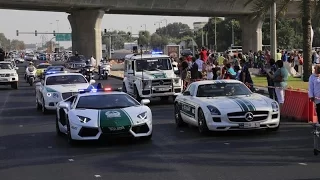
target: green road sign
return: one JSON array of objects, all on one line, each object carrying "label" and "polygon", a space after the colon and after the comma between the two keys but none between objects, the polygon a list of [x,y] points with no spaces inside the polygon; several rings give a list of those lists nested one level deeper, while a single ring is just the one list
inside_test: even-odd
[{"label": "green road sign", "polygon": [[71,41],[72,38],[71,33],[66,33],[62,34],[56,34],[56,41]]}]

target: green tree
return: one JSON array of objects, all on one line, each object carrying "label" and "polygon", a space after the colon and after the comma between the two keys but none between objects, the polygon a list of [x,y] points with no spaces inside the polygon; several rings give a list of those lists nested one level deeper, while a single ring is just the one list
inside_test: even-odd
[{"label": "green tree", "polygon": [[20,40],[13,39],[12,41],[11,39],[10,45],[10,49],[15,50],[21,50],[25,49],[25,45],[23,41],[18,41]]},{"label": "green tree", "polygon": [[111,38],[111,49],[122,49],[124,48],[124,44],[125,42],[129,42],[133,41],[133,40],[132,36],[127,33],[128,32],[122,31],[113,31],[109,32],[105,33],[107,34],[101,33],[103,34],[102,39],[102,43],[107,45],[108,48],[110,43],[109,39]]},{"label": "green tree", "polygon": [[179,39],[185,36],[191,36],[192,34],[192,32],[190,28],[187,24],[184,24],[180,22],[169,23],[166,27],[158,28],[156,31],[156,33],[162,36],[166,36],[170,37],[179,38]]},{"label": "green tree", "polygon": [[140,31],[139,34],[138,40],[138,44],[141,45],[148,47],[149,46],[150,38],[151,40],[150,33],[149,31]]},{"label": "green tree", "polygon": [[[301,5],[299,8],[301,12],[302,17],[303,37],[303,57],[304,61],[303,70],[304,70],[303,79],[306,83],[307,82],[312,71],[312,47],[311,32],[312,26],[311,22],[312,14],[312,5],[311,0],[303,0],[301,1]],[[272,4],[276,2],[278,7],[278,11],[277,16],[285,13],[287,9],[289,3],[291,3],[291,0],[249,0],[245,3],[245,7],[246,6],[252,3],[254,4],[252,8],[254,12],[257,16],[261,16],[263,17],[266,15]],[[315,17],[319,16],[317,11],[319,4],[317,1],[313,1],[318,4],[316,4],[314,14],[313,16]]]},{"label": "green tree", "polygon": [[165,37],[158,35],[160,34],[154,33],[151,36],[150,41],[150,45],[153,49],[154,48],[162,49],[162,47],[168,44],[168,39]]}]

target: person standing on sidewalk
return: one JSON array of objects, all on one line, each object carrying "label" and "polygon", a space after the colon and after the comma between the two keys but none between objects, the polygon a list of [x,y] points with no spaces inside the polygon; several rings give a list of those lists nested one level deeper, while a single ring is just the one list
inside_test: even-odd
[{"label": "person standing on sidewalk", "polygon": [[317,65],[316,64],[314,73],[309,77],[309,90],[308,94],[311,101],[315,103],[316,107],[315,106],[316,110],[318,121],[319,124],[320,116],[320,65]]},{"label": "person standing on sidewalk", "polygon": [[269,63],[270,67],[270,69],[266,69],[267,75],[268,88],[269,97],[274,100],[277,101],[277,97],[275,93],[274,82],[271,76],[269,75],[274,75],[275,71],[276,73],[277,67],[275,63],[275,60],[274,59],[270,59]]}]

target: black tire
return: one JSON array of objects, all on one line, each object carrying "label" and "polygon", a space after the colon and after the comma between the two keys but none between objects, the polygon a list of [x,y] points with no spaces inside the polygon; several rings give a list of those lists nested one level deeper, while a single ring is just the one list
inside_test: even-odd
[{"label": "black tire", "polygon": [[202,109],[199,109],[198,112],[198,129],[201,134],[208,135],[209,131],[208,127],[207,126],[205,117],[203,112]]},{"label": "black tire", "polygon": [[108,74],[105,75],[105,80],[108,80]]},{"label": "black tire", "polygon": [[57,136],[61,137],[62,135],[63,137],[63,133],[60,131],[58,121],[58,115],[56,115],[56,123],[55,124],[56,128],[56,132]]},{"label": "black tire", "polygon": [[16,59],[15,63],[18,64],[21,62],[17,60]]},{"label": "black tire", "polygon": [[122,87],[122,91],[126,93],[127,93],[127,91],[125,83],[123,83]]},{"label": "black tire", "polygon": [[71,130],[69,122],[69,119],[66,120],[67,126],[67,139],[68,143],[72,146],[76,145],[76,141],[72,139],[71,134]]},{"label": "black tire", "polygon": [[315,150],[313,152],[315,156],[318,156],[319,152],[317,149],[313,149]]},{"label": "black tire", "polygon": [[29,82],[30,86],[33,86],[34,80],[34,78],[30,78]]},{"label": "black tire", "polygon": [[11,88],[15,89],[16,91],[18,88],[18,82],[14,82],[11,84]]},{"label": "black tire", "polygon": [[134,86],[134,98],[138,101],[140,102],[142,99],[139,94],[136,86]]},{"label": "black tire", "polygon": [[42,101],[41,110],[43,114],[48,114],[48,111],[45,107],[45,102],[43,98]]},{"label": "black tire", "polygon": [[176,127],[179,128],[177,127],[182,127],[186,125],[186,124],[182,119],[180,111],[180,108],[178,103],[175,103],[174,108],[174,112]]}]

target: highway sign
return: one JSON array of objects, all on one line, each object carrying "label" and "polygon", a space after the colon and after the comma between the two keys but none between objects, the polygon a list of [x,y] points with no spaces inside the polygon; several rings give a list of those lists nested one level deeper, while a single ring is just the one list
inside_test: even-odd
[{"label": "highway sign", "polygon": [[64,33],[60,34],[56,34],[56,41],[71,41],[72,38],[71,33]]}]

